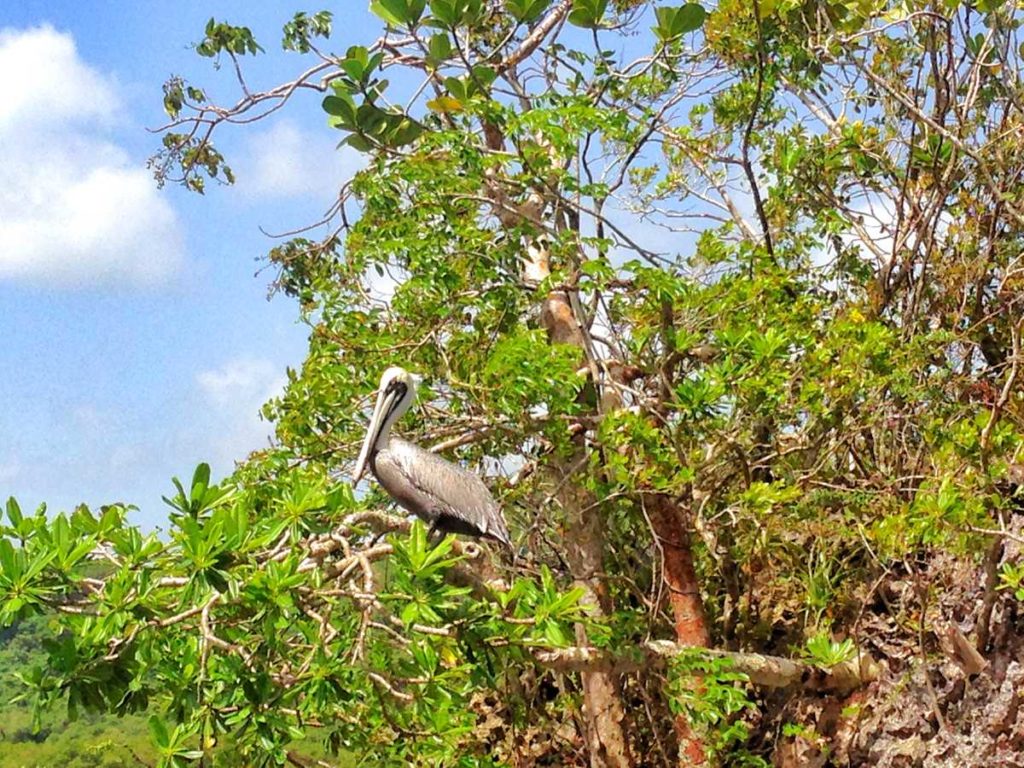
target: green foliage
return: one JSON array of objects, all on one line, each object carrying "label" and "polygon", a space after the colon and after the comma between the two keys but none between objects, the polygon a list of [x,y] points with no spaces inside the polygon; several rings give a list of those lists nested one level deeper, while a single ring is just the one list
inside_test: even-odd
[{"label": "green foliage", "polygon": [[820,632],[807,640],[804,655],[807,660],[816,665],[824,668],[828,668],[847,661],[855,657],[857,650],[852,640],[848,637],[840,642],[833,641],[828,632]]},{"label": "green foliage", "polygon": [[509,0],[507,7],[508,11],[521,23],[530,23],[537,19],[551,4],[551,0]]},{"label": "green foliage", "polygon": [[127,768],[138,765],[140,760],[155,762],[155,755],[150,745],[144,718],[137,716],[122,717],[89,715],[71,721],[61,712],[46,711],[34,716],[32,702],[26,699],[23,678],[30,678],[46,664],[45,641],[51,633],[52,616],[40,615],[18,622],[15,626],[0,632],[0,767],[7,768],[65,766],[72,768]]},{"label": "green foliage", "polygon": [[[624,654],[650,638],[711,638],[713,644],[836,664],[851,657],[853,631],[883,579],[938,561],[968,572],[1018,505],[1024,414],[1019,377],[1021,228],[1020,52],[1000,36],[1021,26],[1019,9],[1006,6],[721,1],[713,8],[626,0],[489,4],[478,0],[379,0],[370,8],[394,33],[383,46],[351,44],[332,61],[322,108],[344,142],[366,155],[366,168],[342,181],[327,238],[298,237],[271,250],[276,289],[295,299],[310,330],[309,356],[263,413],[275,421],[278,439],[218,484],[201,465],[188,486],[174,479],[167,535],[142,536],[121,506],[28,517],[11,501],[0,531],[0,619],[9,623],[56,609],[64,612],[42,660],[21,675],[40,708],[64,701],[72,712],[147,713],[164,763],[180,763],[217,740],[232,744],[241,764],[281,764],[296,744],[315,737],[326,754],[354,754],[367,763],[413,765],[567,764],[586,750],[590,686],[557,666],[558,650],[585,643]],[[380,371],[397,363],[426,377],[418,405],[395,430],[483,475],[504,509],[520,556],[513,567],[452,539],[429,543],[376,486],[358,492],[346,482]],[[682,714],[723,764],[758,764],[780,717],[726,666],[695,653],[676,661],[669,684],[650,669],[622,676],[624,741],[651,762],[679,737],[671,713]],[[162,95],[172,121],[153,169],[193,190],[234,178],[211,138],[217,125],[253,116],[265,93],[226,107],[210,104],[205,91],[172,77]],[[333,42],[329,13],[287,20],[282,47],[314,56]],[[248,29],[210,22],[198,54],[236,58],[260,51]],[[897,620],[887,643],[911,648],[892,665],[918,654],[921,628]],[[1021,567],[1001,562],[998,600],[1020,596]],[[298,78],[278,92],[299,95],[312,83]]]},{"label": "green foliage", "polygon": [[[396,108],[381,109],[376,103],[388,86],[388,81],[372,76],[380,67],[384,57],[380,52],[370,55],[367,49],[361,46],[351,46],[340,65],[345,76],[335,80],[331,85],[336,94],[325,97],[322,103],[323,110],[330,115],[329,122],[331,126],[351,133],[345,142],[360,151],[368,151],[376,146],[400,147],[415,140],[422,132],[423,127]],[[360,105],[355,100],[357,96],[363,99]]]},{"label": "green foliage", "polygon": [[373,0],[370,4],[370,10],[389,24],[396,27],[415,27],[426,8],[426,0]]},{"label": "green foliage", "polygon": [[702,6],[696,3],[689,3],[678,7],[660,6],[655,9],[657,24],[653,30],[658,38],[665,43],[682,35],[699,29],[704,21],[706,14]]},{"label": "green foliage", "polygon": [[[162,137],[163,151],[150,161],[150,165],[154,170],[158,183],[162,185],[168,177],[170,165],[176,164],[181,167],[183,183],[192,191],[202,194],[205,192],[205,177],[228,184],[233,184],[235,179],[233,171],[226,163],[222,154],[209,142],[188,134],[168,132]],[[177,118],[181,107],[180,100],[175,97],[169,100],[165,98],[165,107],[172,117]]]},{"label": "green foliage", "polygon": [[705,743],[710,757],[718,757],[732,752],[731,764],[749,766],[753,768],[767,768],[768,763],[756,756],[735,748],[744,744],[749,736],[748,728],[741,715],[755,706],[744,686],[747,676],[731,670],[731,662],[727,659],[706,657],[699,649],[693,649],[673,659],[669,684],[670,706],[674,713],[686,715],[688,721]]},{"label": "green foliage", "polygon": [[570,23],[580,27],[595,29],[601,26],[608,4],[608,0],[573,0],[572,7],[568,17]]},{"label": "green foliage", "polygon": [[217,57],[221,52],[226,52],[230,55],[254,55],[259,52],[264,52],[262,47],[258,45],[248,27],[237,27],[211,18],[208,22],[205,29],[205,36],[201,42],[196,45],[196,52],[201,56],[209,58]]},{"label": "green foliage", "polygon": [[320,11],[310,16],[303,12],[297,12],[291,21],[286,24],[283,29],[282,48],[300,53],[308,53],[312,47],[312,40],[316,38],[330,38],[332,28],[333,14],[329,11]]},{"label": "green foliage", "polygon": [[1000,575],[1000,588],[1006,590],[1012,590],[1014,596],[1017,600],[1024,601],[1024,563],[1019,562],[1015,563],[1008,562],[1003,565]]}]

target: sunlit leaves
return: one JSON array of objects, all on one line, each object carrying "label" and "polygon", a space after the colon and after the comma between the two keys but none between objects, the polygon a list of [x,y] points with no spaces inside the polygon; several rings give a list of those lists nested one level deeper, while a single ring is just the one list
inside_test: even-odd
[{"label": "sunlit leaves", "polygon": [[25,520],[19,504],[13,497],[7,499],[6,508],[6,514],[11,524],[16,531],[21,531],[21,524]]},{"label": "sunlit leaves", "polygon": [[[357,106],[351,94],[344,90],[344,86],[339,86],[336,95],[326,97],[322,104],[323,108],[331,117],[329,121],[333,127],[352,132],[344,141],[358,151],[366,152],[378,147],[399,147],[412,143],[424,132],[423,126],[397,109],[382,109],[370,100],[365,101]],[[386,81],[379,81],[373,86],[382,89],[387,85]]]},{"label": "sunlit leaves", "polygon": [[[744,710],[753,708],[754,704],[748,697],[744,687],[745,675],[732,670],[730,660],[721,658],[712,658],[702,654],[701,649],[695,648],[674,659],[671,665],[670,690],[672,694],[669,703],[673,712],[686,714],[688,721],[698,734],[708,742],[707,747],[712,754],[722,754],[732,746],[745,742],[748,737],[748,727],[739,716]],[[757,766],[764,763],[754,757],[749,764]]]},{"label": "sunlit leaves", "polygon": [[177,492],[172,498],[162,497],[164,502],[180,513],[196,518],[204,512],[211,510],[228,502],[233,492],[231,488],[218,486],[210,483],[210,468],[208,464],[200,463],[194,472],[189,490],[187,492],[176,476],[172,480]]},{"label": "sunlit leaves", "polygon": [[186,768],[204,756],[204,751],[188,747],[193,737],[192,730],[179,725],[170,730],[158,715],[152,715],[148,721],[149,728],[152,739],[160,754],[159,768]]},{"label": "sunlit leaves", "polygon": [[248,27],[233,26],[224,22],[218,22],[212,17],[206,25],[204,39],[196,45],[196,51],[199,55],[210,58],[217,56],[220,52],[227,52],[234,55],[253,55],[259,52],[263,52],[263,48],[259,46]]},{"label": "sunlit leaves", "polygon": [[682,35],[699,29],[703,24],[706,14],[702,6],[696,3],[688,3],[679,7],[667,6],[660,6],[655,8],[657,24],[654,28],[654,32],[661,41],[668,42]]},{"label": "sunlit leaves", "polygon": [[463,102],[452,96],[443,95],[433,99],[426,101],[427,108],[438,113],[455,113],[464,111]]},{"label": "sunlit leaves", "polygon": [[533,409],[543,407],[553,413],[564,413],[572,410],[583,381],[577,374],[577,356],[575,350],[566,346],[550,345],[542,332],[524,330],[508,335],[497,344],[481,374],[491,389],[490,399],[500,412],[521,416]]},{"label": "sunlit leaves", "polygon": [[8,626],[17,619],[32,612],[39,612],[50,593],[49,589],[41,583],[37,583],[44,570],[56,556],[56,552],[38,548],[31,550],[16,548],[7,538],[0,538],[0,627]]},{"label": "sunlit leaves", "polygon": [[1000,589],[1012,591],[1015,598],[1024,603],[1024,563],[1019,562],[1015,563],[1008,562],[1003,564],[1000,573]]},{"label": "sunlit leaves", "polygon": [[390,25],[397,27],[413,27],[418,23],[426,7],[426,0],[373,0],[370,4],[370,10]]},{"label": "sunlit leaves", "polygon": [[521,23],[530,23],[537,19],[547,8],[551,4],[551,0],[508,0],[506,6],[509,12]]},{"label": "sunlit leaves", "polygon": [[347,50],[346,55],[340,62],[341,69],[348,76],[350,84],[361,87],[366,87],[369,83],[369,78],[380,66],[384,58],[383,53],[377,52],[371,55],[364,46],[352,46]]},{"label": "sunlit leaves", "polygon": [[821,667],[828,668],[850,660],[856,655],[857,649],[852,639],[846,638],[841,641],[834,641],[828,632],[821,632],[808,639],[805,649],[805,657],[811,662]]},{"label": "sunlit leaves", "polygon": [[608,0],[573,0],[572,9],[569,14],[568,19],[570,23],[576,26],[595,29],[601,26],[608,6]]},{"label": "sunlit leaves", "polygon": [[374,76],[383,62],[383,55],[380,51],[371,55],[365,47],[352,45],[339,63],[344,76],[332,82],[333,94],[324,98],[322,108],[330,116],[328,121],[331,126],[350,133],[345,142],[359,151],[366,152],[378,147],[400,147],[415,141],[425,130],[422,125],[396,107],[382,107],[376,104],[388,87],[388,81]]},{"label": "sunlit leaves", "polygon": [[282,48],[300,53],[305,53],[311,50],[311,41],[317,38],[329,38],[331,33],[333,14],[329,11],[320,11],[311,15],[298,11],[290,22],[286,23],[283,29]]},{"label": "sunlit leaves", "polygon": [[453,52],[453,47],[449,35],[445,32],[439,32],[430,37],[428,43],[428,54],[426,60],[429,65],[435,69],[440,68],[449,58]]},{"label": "sunlit leaves", "polygon": [[336,119],[335,126],[351,130],[357,127],[356,114],[356,106],[351,94],[343,91],[337,94],[325,97],[322,103],[323,110]]},{"label": "sunlit leaves", "polygon": [[430,0],[430,9],[433,17],[431,21],[436,25],[448,29],[453,29],[460,26],[472,26],[479,22],[485,10],[483,0]]}]

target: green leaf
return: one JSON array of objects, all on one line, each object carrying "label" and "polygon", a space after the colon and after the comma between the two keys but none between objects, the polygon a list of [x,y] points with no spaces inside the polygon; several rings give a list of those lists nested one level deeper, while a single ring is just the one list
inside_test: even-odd
[{"label": "green leaf", "polygon": [[0,541],[0,575],[4,576],[8,579],[12,581],[19,579],[22,572],[14,547],[10,540],[3,538]]},{"label": "green leaf", "polygon": [[44,550],[40,552],[37,552],[26,569],[23,578],[26,583],[40,575],[42,572],[57,555],[56,550]]},{"label": "green leaf", "polygon": [[483,65],[475,65],[472,69],[472,82],[477,89],[486,89],[494,82],[497,77],[497,71],[491,67]]},{"label": "green leaf", "polygon": [[599,28],[602,24],[605,13],[607,9],[608,0],[573,0],[573,6],[568,17],[569,22],[578,27],[594,29]]},{"label": "green leaf", "polygon": [[387,141],[390,147],[398,147],[406,145],[413,142],[423,134],[424,130],[423,126],[409,118],[402,118],[391,131]]},{"label": "green leaf", "polygon": [[430,6],[432,14],[436,20],[446,27],[452,27],[456,26],[458,16],[456,6],[458,0],[430,0]]},{"label": "green leaf", "polygon": [[405,4],[399,0],[373,0],[369,7],[371,11],[390,25],[397,27],[402,27],[405,23]]},{"label": "green leaf", "polygon": [[377,145],[372,142],[365,137],[359,134],[353,134],[345,139],[343,143],[348,145],[361,152],[368,152],[373,150]]},{"label": "green leaf", "polygon": [[563,647],[569,644],[566,636],[558,622],[554,620],[548,620],[544,626],[544,636],[551,645],[558,647]]},{"label": "green leaf", "polygon": [[418,570],[422,567],[427,547],[427,534],[426,529],[422,522],[418,518],[413,524],[408,538],[406,551],[411,567],[414,572]]},{"label": "green leaf", "polygon": [[657,24],[653,29],[658,38],[663,42],[667,42],[701,27],[704,22],[706,14],[702,6],[696,3],[689,3],[680,7],[662,6],[655,9]]},{"label": "green leaf", "polygon": [[550,4],[552,0],[506,0],[506,8],[518,22],[529,24],[538,18],[547,8]]},{"label": "green leaf", "polygon": [[407,626],[409,626],[417,621],[419,617],[419,606],[414,602],[408,602],[401,612],[401,621]]},{"label": "green leaf", "polygon": [[23,519],[23,515],[18,503],[14,497],[9,497],[6,504],[6,509],[7,515],[12,524],[15,528],[19,528],[20,524]]},{"label": "green leaf", "polygon": [[688,3],[677,10],[673,30],[675,35],[685,34],[699,29],[704,23],[706,17],[706,13],[702,6],[696,3]]},{"label": "green leaf", "polygon": [[436,69],[451,56],[453,50],[450,38],[447,33],[441,32],[431,36],[428,43],[428,63]]},{"label": "green leaf", "polygon": [[418,22],[425,8],[425,0],[374,0],[370,4],[370,10],[389,24],[398,27],[414,27]]},{"label": "green leaf", "polygon": [[352,98],[346,95],[344,96],[329,96],[325,97],[322,103],[322,107],[328,114],[338,118],[338,121],[341,126],[349,128],[354,128],[356,124],[356,108]]},{"label": "green leaf", "polygon": [[653,28],[660,38],[665,39],[670,37],[674,20],[678,9],[670,6],[660,6],[655,8],[655,16],[658,24]]},{"label": "green leaf", "polygon": [[149,718],[148,723],[150,734],[155,745],[161,750],[166,750],[170,744],[170,735],[163,721],[159,716],[154,714]]},{"label": "green leaf", "polygon": [[585,591],[583,587],[578,587],[571,590],[559,598],[548,606],[549,613],[553,616],[557,616],[570,611],[576,608]]},{"label": "green leaf", "polygon": [[361,81],[366,70],[365,62],[350,58],[345,58],[338,64],[344,72],[353,80],[357,82]]},{"label": "green leaf", "polygon": [[210,485],[210,479],[211,473],[210,466],[206,463],[200,463],[196,468],[192,477],[191,494],[191,500],[194,502],[201,499]]}]

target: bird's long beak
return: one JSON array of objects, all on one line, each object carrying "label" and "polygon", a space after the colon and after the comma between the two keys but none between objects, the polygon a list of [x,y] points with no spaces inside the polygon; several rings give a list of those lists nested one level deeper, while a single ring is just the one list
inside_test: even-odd
[{"label": "bird's long beak", "polygon": [[388,417],[396,404],[397,393],[381,390],[378,395],[374,411],[368,426],[366,435],[352,475],[352,486],[358,484],[365,472],[371,450],[378,439]]}]

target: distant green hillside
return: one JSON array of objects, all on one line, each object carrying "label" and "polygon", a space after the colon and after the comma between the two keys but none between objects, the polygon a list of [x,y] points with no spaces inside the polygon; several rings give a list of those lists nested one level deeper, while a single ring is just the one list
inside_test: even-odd
[{"label": "distant green hillside", "polygon": [[[33,707],[30,699],[12,701],[25,691],[16,675],[43,661],[42,640],[52,636],[47,617],[37,616],[21,622],[14,627],[0,630],[0,768],[134,768],[157,765],[157,755],[151,744],[145,713],[121,717],[82,712],[76,721],[69,721],[64,706],[42,713],[39,731],[33,729]],[[310,739],[297,745],[302,757],[326,759],[330,765],[347,766],[346,758],[330,758],[319,743]],[[214,768],[235,768],[248,763],[226,746],[218,749],[213,761]]]},{"label": "distant green hillside", "polygon": [[42,661],[42,639],[50,635],[46,617],[35,617],[0,632],[0,768],[117,768],[156,764],[156,755],[150,744],[146,719],[142,714],[122,718],[84,713],[74,722],[69,721],[63,708],[43,713],[40,731],[34,732],[32,725],[32,702],[28,700],[11,701],[25,690],[15,675]]}]

